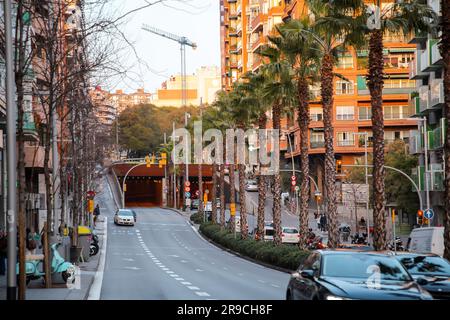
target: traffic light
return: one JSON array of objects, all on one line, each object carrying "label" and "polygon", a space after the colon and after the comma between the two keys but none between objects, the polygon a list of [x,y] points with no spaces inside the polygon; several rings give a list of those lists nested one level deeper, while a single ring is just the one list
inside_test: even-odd
[{"label": "traffic light", "polygon": [[395,217],[397,214],[397,210],[394,208],[393,207],[391,211],[392,213],[392,222],[395,223]]},{"label": "traffic light", "polygon": [[341,160],[337,160],[336,163],[336,170],[337,174],[342,174],[342,162]]},{"label": "traffic light", "polygon": [[423,225],[424,219],[423,215],[423,211],[422,210],[418,210],[417,215],[417,224],[419,225]]},{"label": "traffic light", "polygon": [[167,153],[161,153],[162,164],[165,165],[167,165]]},{"label": "traffic light", "polygon": [[151,164],[150,161],[150,157],[147,155],[145,158],[145,160],[147,168],[150,168]]}]

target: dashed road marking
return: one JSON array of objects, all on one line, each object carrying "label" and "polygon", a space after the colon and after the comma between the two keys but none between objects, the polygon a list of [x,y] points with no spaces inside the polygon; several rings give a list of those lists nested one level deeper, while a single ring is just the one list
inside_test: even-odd
[{"label": "dashed road marking", "polygon": [[190,285],[193,283],[188,282],[184,281],[186,282],[180,282],[184,285]]},{"label": "dashed road marking", "polygon": [[201,290],[197,287],[195,286],[187,286],[187,288],[189,288],[191,290]]},{"label": "dashed road marking", "polygon": [[204,292],[195,292],[198,296],[209,297],[210,295],[208,293]]}]

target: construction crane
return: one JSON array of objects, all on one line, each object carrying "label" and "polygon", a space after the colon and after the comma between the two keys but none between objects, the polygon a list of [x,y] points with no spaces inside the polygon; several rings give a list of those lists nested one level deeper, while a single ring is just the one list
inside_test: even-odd
[{"label": "construction crane", "polygon": [[191,46],[194,50],[197,48],[197,44],[185,37],[181,37],[176,35],[145,24],[143,24],[142,29],[146,31],[160,36],[179,43],[181,47],[180,49],[181,53],[181,63],[182,97],[182,107],[185,107],[187,104],[187,90],[186,67],[186,46]]},{"label": "construction crane", "polygon": [[[146,31],[160,36],[176,42],[180,44],[181,58],[181,70],[182,92],[182,105],[185,109],[185,127],[187,127],[188,121],[188,114],[186,111],[187,102],[187,98],[186,59],[186,46],[191,46],[194,50],[197,48],[197,44],[193,42],[186,37],[182,37],[159,29],[154,27],[143,24],[142,29]],[[186,152],[185,171],[185,178],[186,186],[190,185],[189,184],[189,177],[188,156],[188,152]],[[186,210],[189,211],[190,207],[188,204],[188,198],[186,195]],[[188,143],[186,139],[186,151],[187,149]]]}]

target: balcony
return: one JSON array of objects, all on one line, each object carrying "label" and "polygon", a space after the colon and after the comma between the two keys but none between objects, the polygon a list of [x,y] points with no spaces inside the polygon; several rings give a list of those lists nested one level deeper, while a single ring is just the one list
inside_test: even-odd
[{"label": "balcony", "polygon": [[439,48],[439,46],[438,42],[434,42],[436,43],[432,43],[431,48],[431,63],[434,65],[442,64],[443,59],[442,58]]},{"label": "balcony", "polygon": [[337,140],[337,146],[340,147],[354,147],[355,145],[355,140]]},{"label": "balcony", "polygon": [[237,28],[234,28],[230,27],[228,32],[228,36],[231,37],[238,37],[239,35],[236,29]]},{"label": "balcony", "polygon": [[420,112],[422,112],[430,108],[430,93],[429,86],[422,86],[420,87],[419,88],[419,104],[420,104],[419,108]]},{"label": "balcony", "polygon": [[441,61],[442,63],[442,58],[437,47],[438,40],[434,39],[429,39],[426,43],[426,49],[422,51],[421,50],[420,57],[421,71],[423,72],[427,72],[434,71],[442,67],[438,65]]},{"label": "balcony", "polygon": [[324,148],[325,146],[325,141],[310,141],[310,148],[313,149]]},{"label": "balcony", "polygon": [[445,177],[445,173],[443,169],[443,164],[441,163],[435,163],[430,165],[430,175],[431,179],[430,188],[431,191],[436,191],[438,192],[445,191],[445,183],[444,185]]},{"label": "balcony", "polygon": [[412,130],[410,131],[409,144],[409,148],[410,154],[421,154],[423,153],[422,138],[418,130]]},{"label": "balcony", "polygon": [[256,32],[262,29],[264,23],[267,19],[267,15],[260,13],[252,20],[251,24],[252,28],[252,32]]},{"label": "balcony", "polygon": [[[420,191],[426,190],[425,189],[425,167],[423,166],[419,166],[417,167],[412,169],[411,179],[412,178],[413,179],[417,186]],[[414,187],[412,187],[412,189],[414,192],[416,191]]]},{"label": "balcony", "polygon": [[256,39],[257,40],[252,43],[252,52],[255,52],[258,48],[264,44],[263,37],[260,37]]},{"label": "balcony", "polygon": [[415,114],[419,114],[421,113],[420,106],[420,98],[416,96],[417,97],[411,97],[411,99],[409,101],[409,105]]},{"label": "balcony", "polygon": [[443,79],[435,79],[431,81],[430,86],[430,107],[433,108],[438,108],[443,107],[444,103],[445,103]]},{"label": "balcony", "polygon": [[420,32],[418,33],[412,32],[410,36],[409,42],[407,43],[412,44],[416,44],[421,43],[427,40],[428,36],[426,32]]},{"label": "balcony", "polygon": [[428,139],[429,149],[434,150],[440,149],[444,147],[445,143],[446,133],[446,129],[445,118],[441,118],[441,121],[440,126],[432,130],[428,131]]},{"label": "balcony", "polygon": [[421,71],[420,62],[421,60],[419,55],[417,54],[415,59],[410,62],[409,65],[409,79],[414,80],[422,79],[428,77],[428,74]]}]

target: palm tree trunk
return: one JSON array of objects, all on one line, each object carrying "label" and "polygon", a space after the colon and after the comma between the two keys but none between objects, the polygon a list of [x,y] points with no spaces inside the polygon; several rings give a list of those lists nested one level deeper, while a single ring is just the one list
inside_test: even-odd
[{"label": "palm tree trunk", "polygon": [[[235,168],[234,164],[230,164],[228,170],[229,168],[229,172],[230,192],[230,204],[235,204],[236,201],[235,196],[235,178],[234,176]],[[234,232],[235,224],[235,220],[236,222],[235,216],[231,216],[231,205],[230,207],[230,227],[233,232]]]},{"label": "palm tree trunk", "polygon": [[212,200],[211,199],[212,205],[212,211],[211,215],[212,221],[213,224],[217,224],[217,180],[218,166],[216,162],[213,163],[212,183],[212,190],[211,194]]},{"label": "palm tree trunk", "polygon": [[299,220],[299,228],[300,234],[299,245],[300,249],[306,249],[307,241],[309,214],[309,193],[310,189],[309,172],[309,140],[308,136],[309,126],[309,101],[308,97],[309,95],[308,84],[305,79],[299,79],[298,84],[298,97],[299,101],[298,110],[298,122],[300,130],[301,146],[301,168],[303,179],[302,178]]},{"label": "palm tree trunk", "polygon": [[[442,35],[440,51],[444,61],[444,76],[445,114],[448,123],[450,123],[450,4],[448,0],[441,0],[441,7],[442,12],[441,25]],[[445,205],[444,224],[445,228],[444,237],[444,258],[450,261],[450,130],[447,125],[445,151],[445,166],[446,170],[445,175]]]},{"label": "palm tree trunk", "polygon": [[373,243],[375,250],[386,250],[385,209],[385,194],[384,190],[385,186],[384,151],[384,126],[382,93],[383,87],[384,62],[383,57],[383,34],[381,30],[376,30],[371,33],[369,44],[369,64],[368,85],[371,97],[372,117],[373,143],[373,183],[374,203],[373,207],[374,229],[374,238]]},{"label": "palm tree trunk", "polygon": [[247,239],[248,235],[248,230],[247,213],[246,202],[245,179],[245,164],[238,164],[239,184],[239,191],[240,213],[240,227],[241,235],[242,239]]},{"label": "palm tree trunk", "polygon": [[225,226],[225,188],[224,173],[225,165],[222,163],[220,166],[220,176],[219,180],[220,188],[220,224],[223,229]]},{"label": "palm tree trunk", "polygon": [[[265,210],[266,193],[267,185],[266,176],[262,173],[261,166],[260,168],[260,173],[258,183],[258,199],[257,222],[257,240],[264,240],[264,232]],[[265,130],[266,128],[267,117],[265,113],[266,112],[262,112],[259,121],[259,130]]]},{"label": "palm tree trunk", "polygon": [[[279,170],[274,174],[273,185],[273,213],[274,235],[274,243],[279,246],[282,242],[281,213],[281,176]],[[273,130],[280,130],[281,124],[281,105],[275,104],[272,109],[273,123]]]},{"label": "palm tree trunk", "polygon": [[330,248],[336,248],[339,242],[339,237],[337,225],[336,183],[336,168],[334,146],[334,130],[332,122],[333,112],[333,57],[329,54],[327,54],[323,57],[321,69],[321,92],[323,108],[324,128],[325,152],[325,187],[327,199],[327,212],[328,238],[329,236],[328,245]]},{"label": "palm tree trunk", "polygon": [[203,196],[203,181],[202,168],[202,164],[201,162],[198,166],[198,182],[199,200],[199,205],[198,210],[199,214],[204,215]]}]

